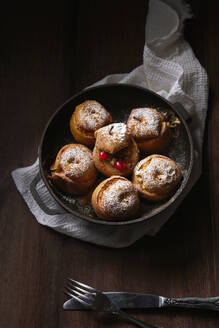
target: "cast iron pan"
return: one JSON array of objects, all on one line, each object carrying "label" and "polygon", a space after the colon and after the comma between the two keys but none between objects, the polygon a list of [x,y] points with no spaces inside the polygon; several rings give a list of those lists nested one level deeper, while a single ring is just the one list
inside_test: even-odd
[{"label": "cast iron pan", "polygon": [[[176,111],[176,107],[150,90],[128,84],[109,84],[100,86],[88,88],[77,94],[68,100],[60,107],[56,111],[47,124],[43,133],[39,149],[39,159],[40,173],[43,180],[50,193],[55,199],[67,212],[71,213],[76,217],[100,224],[111,225],[127,225],[149,219],[167,209],[178,198],[185,188],[190,178],[193,161],[193,148],[192,139],[187,124],[179,111]],[[111,222],[104,221],[97,218],[90,203],[84,206],[80,205],[76,197],[69,196],[64,194],[54,186],[50,178],[50,167],[61,147],[67,144],[75,142],[70,132],[69,125],[70,118],[76,106],[84,101],[89,99],[98,101],[110,112],[113,118],[114,122],[126,122],[130,112],[133,108],[144,107],[150,107],[158,109],[168,115],[174,114],[180,119],[181,123],[174,131],[174,138],[169,147],[163,154],[175,160],[182,170],[183,176],[182,182],[178,190],[171,198],[166,201],[153,204],[142,201],[138,215],[135,219],[127,221]],[[52,214],[57,214],[57,211],[46,209]],[[145,154],[142,158],[146,157]]]}]

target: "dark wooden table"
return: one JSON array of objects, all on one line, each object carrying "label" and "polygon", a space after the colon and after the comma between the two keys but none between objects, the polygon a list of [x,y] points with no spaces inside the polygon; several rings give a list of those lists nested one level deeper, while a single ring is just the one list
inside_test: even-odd
[{"label": "dark wooden table", "polygon": [[[47,121],[56,108],[72,95],[83,88],[112,73],[128,72],[142,63],[142,58],[147,1],[141,0],[134,3],[130,0],[104,1],[97,0],[89,1],[58,1],[48,2],[39,0],[25,3],[19,2],[1,5],[0,16],[0,63],[1,157],[0,195],[1,209],[0,236],[0,328],[14,327],[18,328],[93,327],[134,327],[127,322],[91,312],[64,312],[61,307],[66,298],[62,292],[67,277],[73,277],[104,290],[123,290],[183,297],[190,295],[204,297],[219,295],[218,275],[219,271],[219,165],[219,154],[218,150],[219,138],[219,66],[218,62],[219,46],[219,23],[216,1],[201,4],[201,1],[190,1],[194,14],[194,19],[186,23],[185,34],[197,56],[209,73],[211,90],[204,145],[203,164],[203,175],[175,214],[154,238],[144,237],[129,248],[118,250],[95,246],[60,234],[52,230],[39,225],[33,217],[14,185],[10,173],[15,168],[30,165],[35,161],[41,135]],[[140,311],[130,311],[140,319],[166,327],[183,328],[187,327],[214,328],[219,327],[219,314],[210,312],[175,310],[164,311],[160,310]]]}]

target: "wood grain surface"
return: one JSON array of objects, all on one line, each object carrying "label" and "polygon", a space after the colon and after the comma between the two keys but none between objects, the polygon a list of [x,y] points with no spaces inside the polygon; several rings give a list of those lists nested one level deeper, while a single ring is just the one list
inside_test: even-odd
[{"label": "wood grain surface", "polygon": [[[194,15],[193,19],[186,23],[185,35],[203,66],[207,69],[210,79],[210,99],[204,144],[203,163],[203,175],[174,215],[156,236],[152,238],[144,237],[130,247],[118,250],[95,246],[60,234],[37,223],[15,187],[10,174],[14,168],[30,165],[35,161],[42,132],[46,123],[57,107],[76,92],[109,74],[128,72],[142,63],[145,24],[147,9],[147,1],[141,0],[134,3],[130,0],[104,1],[72,0],[47,2],[39,0],[25,3],[19,2],[1,5],[0,18],[0,99],[1,117],[0,206],[1,219],[0,228],[0,327],[35,328],[133,327],[130,323],[101,314],[89,312],[63,312],[62,305],[66,299],[62,291],[69,276],[104,290],[145,292],[168,296],[184,297],[189,296],[209,297],[219,295],[218,275],[219,271],[219,202],[219,154],[218,150],[219,136],[219,66],[218,62],[219,44],[219,21],[216,1],[202,2],[198,1],[190,1]],[[219,327],[219,314],[208,311],[172,310],[128,311],[139,319],[168,328],[214,328]]]}]

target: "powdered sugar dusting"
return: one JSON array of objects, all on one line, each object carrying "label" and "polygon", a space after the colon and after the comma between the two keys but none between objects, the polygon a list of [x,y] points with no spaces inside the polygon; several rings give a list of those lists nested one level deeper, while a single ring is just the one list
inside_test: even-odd
[{"label": "powdered sugar dusting", "polygon": [[80,125],[84,128],[88,130],[95,131],[104,125],[111,121],[110,115],[109,114],[103,106],[99,103],[93,100],[94,101],[86,101],[80,112]]},{"label": "powdered sugar dusting", "polygon": [[130,117],[127,124],[130,130],[133,137],[155,137],[159,136],[160,128],[161,121],[159,113],[157,110],[150,108],[138,108],[131,111]]},{"label": "powdered sugar dusting", "polygon": [[82,149],[81,145],[74,145],[74,147],[70,147],[70,145],[61,155],[61,157],[60,164],[66,176],[70,177],[68,178],[78,177],[82,176],[93,164],[92,154],[90,150],[85,148],[84,146]]},{"label": "powdered sugar dusting", "polygon": [[95,135],[97,140],[97,148],[105,151],[111,153],[111,154],[124,148],[127,147],[130,141],[130,134],[128,133],[126,124],[122,123],[115,123],[108,125],[96,131]]},{"label": "powdered sugar dusting", "polygon": [[122,142],[126,141],[127,137],[127,129],[126,124],[122,123],[114,123],[100,129],[99,132],[101,132],[102,136],[108,137],[113,142]]},{"label": "powdered sugar dusting", "polygon": [[179,173],[175,166],[173,162],[166,159],[158,157],[154,157],[146,167],[142,166],[147,162],[147,158],[141,161],[136,168],[135,174],[137,175],[138,179],[143,185],[144,188],[150,192],[155,192],[159,189],[168,190],[174,186],[178,181],[179,177]]},{"label": "powdered sugar dusting", "polygon": [[126,180],[119,179],[114,181],[114,183],[110,185],[103,191],[102,196],[103,207],[104,207],[106,212],[109,213],[115,217],[124,217],[131,212],[134,206],[135,206],[138,201],[138,197],[131,182],[127,180]]}]

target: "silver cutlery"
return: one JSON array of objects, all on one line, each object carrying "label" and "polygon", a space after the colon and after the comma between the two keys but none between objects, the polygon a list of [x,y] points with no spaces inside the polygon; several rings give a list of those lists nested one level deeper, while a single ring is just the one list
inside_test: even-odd
[{"label": "silver cutlery", "polygon": [[122,317],[130,321],[136,325],[140,327],[147,328],[159,328],[158,326],[152,325],[144,322],[137,319],[125,312],[121,311],[119,307],[114,304],[107,296],[107,295],[91,287],[80,282],[76,281],[72,279],[68,279],[68,285],[66,289],[65,294],[72,299],[77,301],[87,308],[99,312],[103,312],[108,313]]},{"label": "silver cutlery", "polygon": [[[155,308],[173,308],[181,307],[179,308],[202,309],[219,311],[219,297],[203,298],[194,297],[182,298],[171,298],[160,296],[148,294],[133,293],[123,292],[104,292],[105,295],[118,307],[122,309],[132,309]],[[79,302],[75,299],[71,299],[66,301],[63,306],[65,310],[75,310],[86,309],[86,305]]]}]

